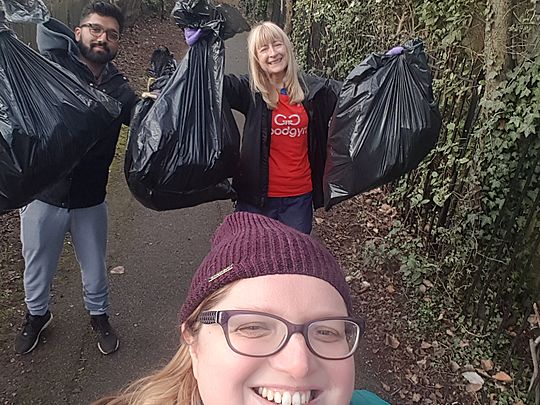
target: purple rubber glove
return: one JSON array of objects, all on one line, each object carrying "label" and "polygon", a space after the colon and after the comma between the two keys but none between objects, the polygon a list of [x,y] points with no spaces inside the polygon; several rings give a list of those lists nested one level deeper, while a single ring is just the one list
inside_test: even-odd
[{"label": "purple rubber glove", "polygon": [[184,34],[186,42],[190,47],[194,45],[199,39],[201,37],[202,31],[201,29],[196,29],[188,27],[184,29]]},{"label": "purple rubber glove", "polygon": [[404,52],[404,48],[400,46],[397,46],[387,51],[385,55],[393,56],[398,55],[399,55]]}]

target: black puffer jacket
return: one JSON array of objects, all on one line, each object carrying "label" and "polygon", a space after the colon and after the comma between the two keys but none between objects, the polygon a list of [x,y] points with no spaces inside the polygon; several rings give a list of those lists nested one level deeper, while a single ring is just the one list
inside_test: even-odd
[{"label": "black puffer jacket", "polygon": [[62,66],[73,73],[84,82],[102,91],[122,103],[122,110],[121,114],[96,144],[83,158],[68,176],[40,195],[38,199],[44,202],[57,206],[67,208],[82,208],[89,207],[102,203],[105,198],[110,164],[113,160],[120,129],[123,124],[129,125],[132,108],[139,99],[129,86],[127,78],[111,63],[106,66],[102,76],[101,84],[97,85],[93,74],[86,65],[79,58],[79,51],[75,41],[73,32],[66,26],[59,21],[52,19],[46,23],[38,25],[37,40],[39,51],[46,57]]},{"label": "black puffer jacket", "polygon": [[[253,94],[250,88],[248,76],[226,75],[224,81],[224,92],[225,98],[232,108],[242,113],[246,117],[243,134],[240,160],[237,172],[233,179],[233,186],[238,195],[238,199],[256,206],[264,206],[268,191],[270,140],[272,112],[267,106],[259,92]],[[328,125],[336,104],[341,84],[340,82],[309,75],[304,75],[303,79],[306,96],[303,105],[309,116],[308,133],[308,155],[312,173],[313,195],[313,203],[315,209],[323,206],[323,187],[322,183],[326,156]]]}]

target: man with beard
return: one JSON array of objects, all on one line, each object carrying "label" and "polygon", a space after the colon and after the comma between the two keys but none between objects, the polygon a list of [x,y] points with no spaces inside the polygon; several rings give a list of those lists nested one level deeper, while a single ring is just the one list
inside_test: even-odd
[{"label": "man with beard", "polygon": [[73,31],[57,20],[52,19],[38,27],[37,43],[41,53],[62,66],[93,87],[107,94],[122,103],[122,113],[106,132],[101,135],[100,140],[83,158],[68,176],[43,193],[38,199],[21,209],[21,231],[22,251],[25,262],[24,282],[26,303],[28,311],[21,330],[15,341],[15,351],[22,354],[29,353],[37,346],[41,332],[51,323],[53,316],[49,309],[50,292],[52,283],[63,247],[65,235],[69,232],[82,275],[84,305],[90,315],[90,323],[97,336],[99,350],[104,354],[109,354],[117,350],[119,342],[115,332],[108,321],[109,295],[106,266],[107,210],[105,198],[109,167],[113,159],[121,125],[129,123],[132,108],[138,99],[129,86],[126,78],[111,62],[117,54],[124,21],[123,14],[117,6],[104,1],[97,1],[89,4],[83,9],[79,25]]}]

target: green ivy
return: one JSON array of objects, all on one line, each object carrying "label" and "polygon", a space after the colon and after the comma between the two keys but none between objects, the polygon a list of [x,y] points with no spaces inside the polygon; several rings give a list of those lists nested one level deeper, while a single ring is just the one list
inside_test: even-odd
[{"label": "green ivy", "polygon": [[[355,65],[359,63],[368,53],[398,44],[400,42],[390,34],[394,29],[392,16],[385,21],[384,15],[393,16],[396,10],[394,6],[387,2],[350,0],[351,1],[316,0],[318,1],[298,0],[295,4],[292,39],[300,62],[305,70],[319,73],[331,77],[343,79]],[[381,43],[381,38],[386,39],[386,43]],[[312,31],[309,27],[319,27]],[[312,45],[319,43],[316,48]],[[381,22],[374,25],[374,21]]]},{"label": "green ivy", "polygon": [[[456,201],[456,208],[446,225],[431,230],[431,242],[422,237],[425,229],[415,231],[408,227],[402,227],[399,232],[413,235],[410,242],[390,237],[387,241],[397,240],[404,264],[410,263],[410,257],[420,257],[432,262],[434,271],[443,277],[448,292],[457,300],[469,298],[469,303],[481,299],[488,310],[488,319],[495,323],[500,303],[509,298],[519,305],[518,298],[532,285],[538,285],[539,280],[534,278],[540,228],[540,97],[540,56],[534,59],[525,61],[508,74],[508,79],[501,84],[493,99],[482,103],[484,119],[478,122],[465,152],[460,153],[456,142],[449,141],[449,136],[432,154],[430,160],[424,162],[415,174],[411,185],[411,179],[400,181],[393,194],[394,204],[407,211],[411,222],[420,222],[429,210],[424,209],[439,210],[448,199]],[[425,265],[415,266],[404,272],[408,280],[422,277]],[[457,163],[459,183],[465,185],[458,193],[452,186],[453,179],[449,175],[449,168],[455,168]],[[459,127],[460,123],[449,123],[446,128],[449,133]],[[424,186],[429,172],[430,192],[426,194]],[[538,290],[531,288],[528,292],[538,296]],[[425,247],[416,242],[418,238],[425,241]],[[425,251],[433,253],[426,258]],[[518,308],[522,313],[528,308]]]},{"label": "green ivy", "polygon": [[[383,51],[412,38],[424,39],[434,75],[433,87],[444,115],[444,123],[438,145],[416,170],[392,185],[391,203],[400,211],[401,220],[395,222],[388,236],[366,243],[363,254],[366,265],[378,266],[389,260],[398,261],[405,280],[414,292],[425,278],[438,281],[440,303],[464,310],[455,317],[459,324],[470,322],[479,314],[484,323],[481,327],[493,337],[498,336],[502,304],[519,314],[527,312],[520,297],[540,292],[529,286],[540,286],[540,275],[534,280],[533,266],[540,267],[540,160],[540,57],[533,51],[540,40],[532,35],[538,24],[533,2],[519,1],[512,12],[516,17],[511,29],[511,46],[508,51],[514,67],[489,100],[483,98],[485,83],[493,78],[486,74],[483,57],[483,36],[493,16],[485,1],[463,0],[417,1],[345,0],[295,0],[292,38],[300,63],[305,70],[343,80],[351,70],[370,53]],[[419,308],[426,314],[433,313],[432,307]],[[499,344],[509,346],[505,339],[501,338]]]},{"label": "green ivy", "polygon": [[[430,58],[435,79],[433,85],[444,115],[444,125],[438,145],[418,169],[394,185],[391,200],[401,213],[403,220],[396,223],[386,238],[368,243],[364,248],[366,261],[376,266],[386,260],[398,260],[403,277],[414,292],[425,278],[439,280],[441,303],[450,302],[463,309],[471,322],[478,314],[484,322],[482,328],[491,331],[495,340],[501,319],[500,313],[503,303],[520,315],[526,312],[519,299],[524,293],[535,293],[529,289],[532,268],[540,262],[538,256],[540,168],[540,136],[539,59],[526,60],[523,53],[533,25],[531,3],[523,3],[520,17],[512,28],[514,48],[509,49],[515,67],[491,99],[481,101],[486,78],[482,59],[483,45],[476,40],[483,37],[484,23],[492,18],[485,2],[472,0],[408,2],[321,0],[298,0],[295,4],[295,21],[292,38],[304,69],[341,79],[369,53],[383,50],[414,37],[423,38]],[[533,285],[540,285],[540,278]]]}]

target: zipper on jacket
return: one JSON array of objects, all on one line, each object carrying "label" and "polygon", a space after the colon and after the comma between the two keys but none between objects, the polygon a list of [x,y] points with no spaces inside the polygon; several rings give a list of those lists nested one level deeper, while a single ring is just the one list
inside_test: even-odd
[{"label": "zipper on jacket", "polygon": [[264,162],[263,173],[264,177],[262,183],[262,190],[260,201],[261,207],[264,206],[267,199],[269,184],[269,165],[271,142],[272,118],[272,112],[264,102],[263,109],[263,117],[262,121],[264,125],[261,129],[261,136],[266,136],[266,139],[263,145],[266,149],[264,155]]}]

